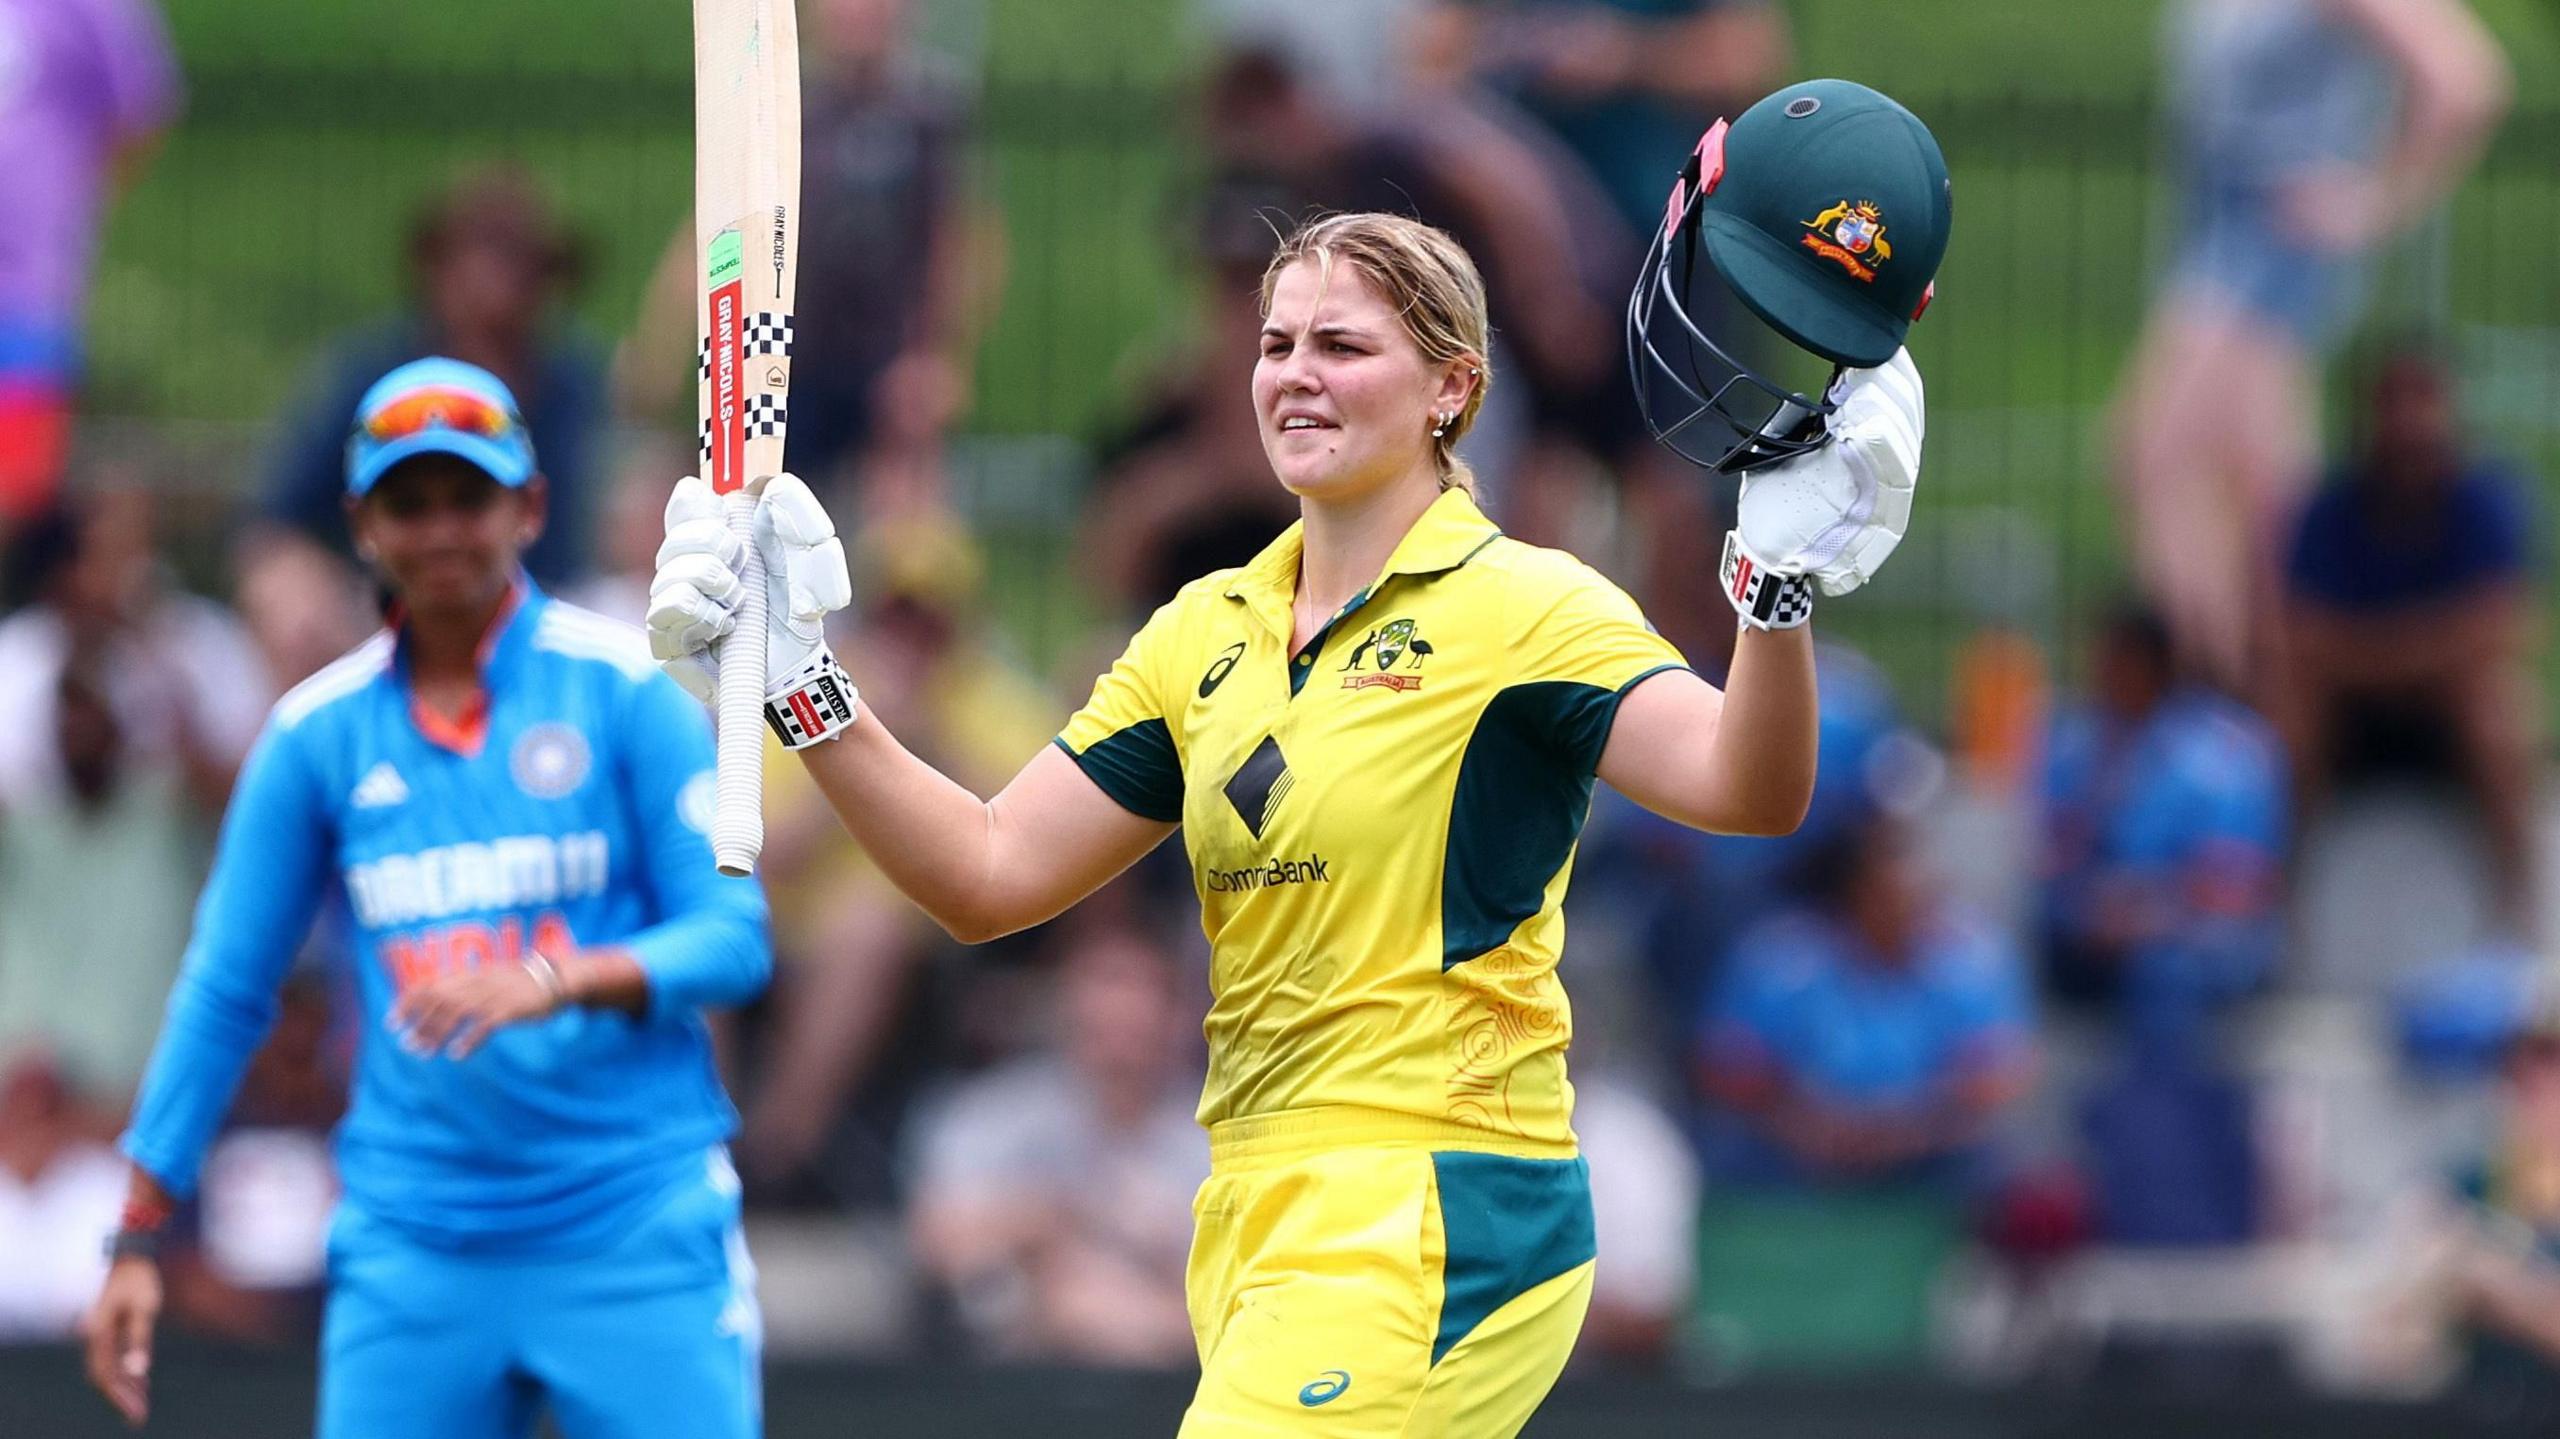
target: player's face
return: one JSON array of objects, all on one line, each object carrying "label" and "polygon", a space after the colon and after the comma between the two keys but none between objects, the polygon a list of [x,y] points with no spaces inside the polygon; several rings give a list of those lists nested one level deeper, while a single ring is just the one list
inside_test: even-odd
[{"label": "player's face", "polygon": [[1432,365],[1420,353],[1396,314],[1368,281],[1349,266],[1336,263],[1329,278],[1312,261],[1293,264],[1278,277],[1261,334],[1261,349],[1252,385],[1265,453],[1280,483],[1302,498],[1341,500],[1363,497],[1416,472],[1433,473],[1429,434],[1435,402],[1444,405],[1453,366]]},{"label": "player's face", "polygon": [[502,486],[474,465],[449,455],[426,455],[401,463],[385,475],[353,510],[358,543],[402,601],[417,614],[476,613],[495,602],[513,580],[524,548],[540,533],[543,515],[540,481],[517,490]]}]

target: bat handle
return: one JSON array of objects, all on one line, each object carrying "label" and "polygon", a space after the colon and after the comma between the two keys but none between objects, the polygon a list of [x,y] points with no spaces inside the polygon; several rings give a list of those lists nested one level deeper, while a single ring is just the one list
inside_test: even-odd
[{"label": "bat handle", "polygon": [[717,724],[716,804],[711,838],[716,863],[723,875],[751,875],[763,844],[762,781],[765,725],[763,710],[767,686],[768,600],[764,560],[754,538],[755,488],[750,486],[725,496],[725,523],[744,548],[734,629],[720,643]]}]

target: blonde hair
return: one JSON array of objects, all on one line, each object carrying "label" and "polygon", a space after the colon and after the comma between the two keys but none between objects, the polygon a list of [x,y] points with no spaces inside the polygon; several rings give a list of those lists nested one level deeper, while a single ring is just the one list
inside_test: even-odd
[{"label": "blonde hair", "polygon": [[1323,215],[1310,219],[1282,241],[1265,272],[1259,297],[1266,317],[1279,276],[1297,262],[1312,261],[1319,266],[1320,283],[1329,283],[1334,265],[1342,262],[1372,285],[1398,314],[1404,329],[1427,363],[1437,366],[1465,360],[1474,379],[1462,408],[1430,442],[1443,487],[1455,486],[1473,492],[1474,477],[1454,448],[1474,423],[1493,378],[1489,361],[1490,325],[1484,282],[1473,260],[1451,235],[1417,220],[1388,213],[1364,212]]}]

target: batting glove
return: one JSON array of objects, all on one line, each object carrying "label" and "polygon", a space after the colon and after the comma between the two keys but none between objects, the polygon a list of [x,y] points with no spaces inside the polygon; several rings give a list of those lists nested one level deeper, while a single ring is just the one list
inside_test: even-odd
[{"label": "batting glove", "polygon": [[1741,482],[1736,529],[1727,538],[1723,572],[1726,590],[1746,623],[1763,628],[1791,627],[1810,618],[1813,586],[1826,595],[1845,595],[1867,582],[1899,543],[1907,527],[1926,427],[1922,380],[1906,349],[1897,351],[1882,367],[1843,371],[1828,394],[1835,403],[1827,442],[1814,451],[1745,473]]},{"label": "batting glove", "polygon": [[[851,602],[851,587],[845,552],[825,509],[802,481],[786,473],[765,482],[757,504],[754,531],[767,585],[768,716],[791,747],[835,735],[838,724],[800,723],[811,711],[794,697],[820,699],[819,714],[850,723],[854,691],[824,640],[825,616]],[[715,642],[731,634],[744,550],[726,526],[723,501],[698,477],[679,480],[666,508],[666,537],[657,555],[646,621],[653,653],[667,672],[705,704],[715,703],[718,684]]]}]

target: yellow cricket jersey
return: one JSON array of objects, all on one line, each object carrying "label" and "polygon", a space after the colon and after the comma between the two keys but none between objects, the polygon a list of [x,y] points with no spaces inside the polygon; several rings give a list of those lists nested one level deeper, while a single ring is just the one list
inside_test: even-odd
[{"label": "yellow cricket jersey", "polygon": [[1181,824],[1213,954],[1203,1123],[1233,1131],[1241,1119],[1286,1126],[1294,1115],[1363,1116],[1350,1132],[1481,1145],[1526,1154],[1571,1152],[1568,1005],[1555,973],[1564,934],[1560,907],[1600,755],[1622,695],[1643,677],[1683,663],[1623,592],[1572,556],[1506,539],[1464,491],[1446,491],[1403,538],[1379,577],[1294,656],[1289,650],[1302,533],[1295,525],[1248,565],[1195,580],[1150,618],[1057,741],[1113,799],[1138,815]]}]

